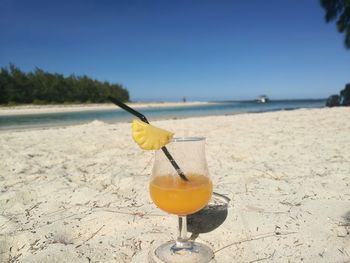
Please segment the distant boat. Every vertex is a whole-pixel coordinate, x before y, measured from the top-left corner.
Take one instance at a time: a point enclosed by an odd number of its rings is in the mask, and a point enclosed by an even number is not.
[[[259,103],[265,103],[269,102],[269,98],[265,95],[261,95],[257,97],[256,102]]]

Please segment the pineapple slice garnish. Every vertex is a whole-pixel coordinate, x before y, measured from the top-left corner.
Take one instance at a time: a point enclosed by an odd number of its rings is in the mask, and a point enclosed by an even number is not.
[[[163,129],[159,128],[138,120],[133,120],[132,125],[132,136],[134,140],[140,147],[141,148],[145,150],[158,150],[162,147],[169,143],[171,139],[172,139],[174,134],[170,132]]]

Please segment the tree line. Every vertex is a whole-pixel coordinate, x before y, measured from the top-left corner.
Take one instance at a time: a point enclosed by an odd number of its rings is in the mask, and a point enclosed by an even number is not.
[[[67,77],[61,74],[55,73],[50,73],[38,68],[32,72],[26,73],[11,63],[8,67],[2,67],[0,70],[0,104],[24,104],[31,103],[38,104],[61,103],[100,103],[108,101],[107,97],[111,96],[123,101],[129,101],[129,95],[128,90],[124,88],[121,84],[112,84],[106,81],[102,82],[97,80],[92,79],[85,75],[81,76],[71,75]]]

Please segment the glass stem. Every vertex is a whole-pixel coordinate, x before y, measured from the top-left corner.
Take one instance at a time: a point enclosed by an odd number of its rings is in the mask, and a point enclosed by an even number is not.
[[[179,227],[179,235],[176,241],[176,249],[187,249],[192,247],[192,244],[187,236],[187,217],[185,216],[180,216],[178,217]]]

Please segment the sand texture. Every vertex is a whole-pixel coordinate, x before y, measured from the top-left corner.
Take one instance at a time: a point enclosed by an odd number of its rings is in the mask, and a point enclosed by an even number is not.
[[[206,136],[207,159],[215,191],[230,198],[226,220],[218,227],[207,233],[199,233],[197,240],[207,243],[214,249],[216,262],[350,262],[350,108],[331,108],[288,111],[156,121],[155,125],[172,131],[181,136]],[[159,244],[177,236],[177,221],[175,216],[165,214],[154,206],[149,197],[148,184],[153,162],[153,153],[140,150],[131,138],[130,123],[106,124],[98,120],[87,124],[67,127],[9,131],[0,132],[0,262],[146,262],[149,250]]]

